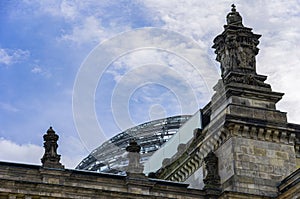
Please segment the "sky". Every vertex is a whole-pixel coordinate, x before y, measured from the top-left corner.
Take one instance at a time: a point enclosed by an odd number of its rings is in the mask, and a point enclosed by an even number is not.
[[[268,76],[267,83],[271,84],[274,91],[286,93],[276,107],[283,112],[288,112],[288,121],[292,123],[300,123],[300,96],[299,92],[300,78],[300,4],[300,0],[245,0],[237,1],[171,0],[167,1],[155,0],[89,0],[85,1],[51,0],[0,0],[0,160],[33,164],[39,164],[44,151],[42,137],[51,125],[60,137],[58,151],[66,168],[73,168],[96,147],[114,135],[130,127],[153,119],[182,114],[192,114],[209,102],[213,92],[212,88],[220,76],[219,64],[215,60],[215,55],[212,46],[214,37],[222,32],[231,4],[235,3],[246,27],[252,27],[255,34],[262,34],[259,45],[260,51],[257,57],[257,73]]]

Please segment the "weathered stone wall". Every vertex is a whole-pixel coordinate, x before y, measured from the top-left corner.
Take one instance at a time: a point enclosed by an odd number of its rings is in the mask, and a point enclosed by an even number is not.
[[[298,157],[297,156],[296,161],[297,168],[300,168],[300,157]]]
[[[62,169],[48,169],[33,165],[18,164],[12,163],[0,162],[0,198],[22,199],[61,198],[93,199],[97,198],[106,199],[126,199],[130,198],[135,199],[171,198],[186,199],[198,199],[205,198],[205,194],[203,191],[187,188],[188,184],[170,182],[146,178],[147,177],[141,178],[137,176],[125,176],[106,174],[91,172],[85,172],[76,170]]]
[[[217,199],[275,199],[267,196],[263,196],[252,194],[250,194],[235,192],[226,191],[221,194],[221,196]]]
[[[232,137],[223,145],[218,149],[216,153],[220,160],[219,171],[224,190],[228,190],[262,195],[276,196],[278,192],[277,187],[282,180],[291,173],[296,170],[296,159],[293,145],[263,141],[239,137]]]
[[[228,180],[234,175],[234,164],[233,151],[233,147],[232,140],[234,139],[229,139],[222,145],[220,147],[215,153],[219,160],[219,173],[221,180],[221,184],[223,184]],[[225,190],[231,190],[234,188],[231,186],[224,189]]]

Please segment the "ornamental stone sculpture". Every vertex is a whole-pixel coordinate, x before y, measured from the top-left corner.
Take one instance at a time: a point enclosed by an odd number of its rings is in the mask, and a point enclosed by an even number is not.
[[[246,74],[256,74],[256,63],[255,56],[258,54],[259,50],[256,46],[260,43],[258,39],[262,36],[253,33],[251,28],[244,27],[242,23],[242,18],[236,10],[235,5],[232,5],[231,12],[226,16],[227,21],[227,25],[224,26],[224,30],[222,34],[217,36],[214,40],[213,48],[215,48],[215,52],[217,56],[216,60],[221,63],[221,68],[222,78],[226,79],[226,76],[231,72],[241,73]]]
[[[209,190],[220,191],[220,185],[221,185],[220,181],[220,177],[218,171],[218,159],[216,155],[212,152],[209,152],[207,156],[204,159],[205,164],[206,176],[203,180],[204,184],[205,184],[204,188],[205,190]]]
[[[49,168],[57,168],[61,169],[65,167],[60,163],[60,155],[57,154],[57,150],[58,146],[57,142],[59,138],[59,137],[52,128],[51,126],[47,131],[45,135],[43,136],[44,140],[44,144],[45,152],[41,160],[42,164],[42,167]]]

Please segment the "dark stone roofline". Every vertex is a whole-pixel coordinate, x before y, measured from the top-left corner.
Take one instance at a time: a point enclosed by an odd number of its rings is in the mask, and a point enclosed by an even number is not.
[[[40,169],[51,170],[64,171],[78,174],[87,175],[91,175],[99,177],[113,178],[120,179],[125,179],[126,176],[124,175],[120,175],[105,173],[101,173],[97,172],[80,170],[73,169],[69,169],[51,168],[43,167],[39,165],[37,165],[21,163],[8,162],[0,161],[0,166],[5,166],[22,168],[33,169],[39,170]]]
[[[99,177],[110,178],[119,179],[123,179],[125,180],[127,176],[123,175],[112,174],[108,173],[102,173],[90,171],[81,170],[71,169],[48,168],[43,167],[39,165],[28,164],[24,163],[20,163],[10,162],[0,161],[0,166],[4,166],[21,168],[30,169],[41,170],[39,169],[49,170],[53,170],[69,172],[71,173],[85,175]],[[159,185],[163,185],[177,187],[181,187],[186,188],[190,185],[189,184],[178,182],[174,182],[165,180],[149,178],[147,179],[151,182],[153,182]]]

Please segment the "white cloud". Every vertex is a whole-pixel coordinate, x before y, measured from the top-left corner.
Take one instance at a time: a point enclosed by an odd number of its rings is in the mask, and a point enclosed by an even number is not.
[[[271,83],[273,90],[286,93],[282,100],[278,105],[278,108],[288,112],[288,118],[290,122],[300,122],[300,116],[294,112],[300,109],[300,96],[297,92],[300,73],[300,53],[299,49],[300,43],[300,27],[295,24],[300,24],[300,5],[297,0],[285,1],[276,0],[272,1],[262,0],[264,1],[239,1],[237,4],[237,9],[243,17],[243,21],[245,26],[253,28],[253,33],[262,34],[261,43],[259,47],[261,50],[258,56],[257,69],[260,74],[268,75],[268,82]],[[231,1],[199,1],[195,0],[189,1],[174,0],[170,1],[151,0],[147,0],[143,3],[151,10],[150,15],[160,18],[164,23],[164,27],[173,30],[178,31],[187,36],[193,37],[196,40],[208,50],[212,60],[214,60],[215,56],[210,48],[214,37],[223,31],[222,26],[226,23],[225,19],[226,15],[230,10]]]
[[[278,104],[278,108],[279,110],[288,112],[288,121],[298,123],[300,122],[300,117],[295,110],[300,110],[300,96],[298,92],[295,92],[298,90],[300,71],[300,53],[299,49],[300,43],[300,27],[294,25],[300,23],[300,4],[296,1],[272,1],[272,3],[266,3],[262,6],[257,5],[253,10],[254,13],[251,12],[245,17],[254,28],[255,32],[261,33],[262,35],[260,47],[261,51],[258,57],[257,68],[258,72],[269,76],[268,81],[272,86],[273,90],[276,91],[285,93],[282,100]]]
[[[61,30],[62,34],[57,36],[59,41],[66,41],[80,45],[85,44],[83,45],[91,44],[95,45],[104,40],[108,38],[112,35],[117,34],[121,31],[126,31],[130,25],[120,21],[124,20],[124,17],[119,15],[118,10],[112,10],[119,7],[120,2],[117,2],[105,0],[98,1],[98,0],[81,1],[79,0],[72,1],[68,0],[56,1],[46,0],[42,1],[36,0],[32,0],[30,1],[24,1],[27,12],[32,12],[32,7],[36,8],[34,14],[42,16],[47,15],[53,17],[62,19],[66,24],[68,24],[66,28]],[[105,17],[105,26],[101,23]],[[127,17],[131,17],[129,13]]]
[[[201,75],[208,75],[199,73],[198,66],[193,66],[185,60],[178,55],[169,53],[165,51],[157,49],[141,49],[121,57],[115,61],[112,67],[108,68],[107,72],[113,75],[117,84],[122,78],[126,77],[127,73],[133,70],[137,69],[141,66],[146,65],[143,70],[136,70],[140,72],[135,74],[135,78],[127,78],[127,83],[131,84],[128,86],[138,86],[137,83],[142,81],[142,79],[148,79],[144,76],[155,76],[154,79],[162,78],[171,80],[170,78],[177,80],[176,83],[179,88],[183,84],[187,84],[195,93],[199,94],[205,92],[209,92],[211,88],[208,88]],[[202,69],[206,69],[209,65],[205,64],[207,57],[204,56],[202,57],[198,55],[200,57],[199,59],[202,63]],[[161,65],[160,70],[162,71],[151,71],[157,68],[151,68],[151,65]],[[182,91],[183,92],[187,91],[184,88]],[[217,77],[217,74],[214,75]],[[216,73],[218,72],[214,71]]]
[[[26,60],[29,56],[30,55],[29,51],[25,50],[26,51],[19,49],[15,50],[11,49],[6,49],[0,48],[0,64],[6,65],[6,66],[19,62]]]
[[[130,114],[130,117],[127,117],[128,111],[133,111],[130,113],[135,113],[134,122],[142,123],[141,119],[149,120],[148,113],[152,105],[157,104],[164,108],[168,115],[172,115],[185,113],[191,114],[198,109],[197,90],[192,87],[187,76],[179,71],[166,65],[156,65],[152,64],[143,66],[143,65],[129,71],[124,74],[117,84],[112,96],[112,109],[116,120],[120,129],[124,130],[132,125],[130,118],[134,116]],[[207,92],[204,88],[200,94]]]
[[[64,166],[65,164],[65,167],[73,169],[83,160],[88,152],[85,148],[82,142],[78,138],[73,136],[69,136],[61,135],[60,138],[59,142],[59,146],[58,151],[60,155],[61,153],[61,161]]]
[[[47,14],[56,17],[62,17],[68,19],[72,19],[77,15],[79,2],[65,0],[59,1],[45,0],[41,1],[37,0],[24,0],[25,5],[27,5],[23,8],[23,12],[30,12],[34,7],[35,12],[32,14],[38,15],[43,14]]]
[[[164,23],[164,27],[181,33],[196,40],[201,44],[207,46],[212,42],[211,38],[221,30],[224,17],[225,10],[227,10],[231,4],[225,1],[220,2],[212,1],[205,1],[191,0],[191,1],[173,0],[169,1],[151,0],[144,1],[145,6],[149,8],[153,17],[155,15],[161,19]],[[204,37],[209,37],[207,38],[204,41]]]
[[[41,73],[42,71],[41,67],[37,66],[33,67],[35,68],[32,68],[31,72],[37,74],[37,73]]]
[[[0,161],[6,161],[20,163],[25,163],[30,164],[41,165],[41,159],[44,153],[44,147],[33,144],[27,143],[29,144],[18,144],[10,140],[5,139],[0,137]],[[81,143],[78,139],[70,136],[67,139],[59,141],[59,145],[58,152],[61,156],[61,163],[67,168],[74,169],[85,156],[86,152]]]
[[[74,26],[72,31],[70,34],[66,34],[62,35],[61,39],[64,40],[71,41],[76,43],[81,44],[92,42],[96,44],[100,42],[102,39],[106,37],[108,33],[105,32],[101,26],[101,21],[93,16],[91,16],[84,19],[83,23],[78,25]]]
[[[62,1],[60,6],[60,10],[66,18],[74,19],[78,13],[77,9],[78,9],[77,4],[73,1]]]
[[[31,73],[36,74],[42,75],[44,77],[49,78],[53,75],[52,74],[48,69],[45,69],[45,67],[42,67],[38,65],[34,65],[32,69],[31,68]]]
[[[43,148],[39,146],[31,144],[26,144],[20,145],[13,142],[9,140],[3,139],[5,138],[0,138],[0,152],[1,150],[0,156],[0,160],[3,161],[10,161],[23,163],[36,164],[41,164],[40,160],[43,154]]]
[[[12,60],[12,56],[8,55],[8,54],[4,49],[0,49],[0,63],[7,65],[11,64]]]

